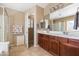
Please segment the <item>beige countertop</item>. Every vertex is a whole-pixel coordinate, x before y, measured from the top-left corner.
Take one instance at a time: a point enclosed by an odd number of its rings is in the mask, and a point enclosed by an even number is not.
[[[38,30],[37,33],[46,34],[46,35],[57,36],[67,38],[78,39],[79,41],[79,37],[78,36],[68,35],[63,34],[63,32],[58,32],[60,31],[56,32],[58,31],[47,31],[49,32],[42,30]]]

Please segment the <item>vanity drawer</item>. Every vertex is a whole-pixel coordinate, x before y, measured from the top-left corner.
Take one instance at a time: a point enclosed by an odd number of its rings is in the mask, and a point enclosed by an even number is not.
[[[50,39],[55,39],[57,37],[55,36],[50,36],[49,35]]]
[[[75,39],[69,39],[69,44],[71,44],[79,47],[79,40]]]
[[[41,38],[45,39],[49,39],[49,35],[43,35],[43,37]]]
[[[63,37],[58,37],[60,43],[68,43],[68,39]]]
[[[58,40],[57,36],[49,36],[49,39],[54,41],[58,41]]]
[[[53,54],[54,53],[54,55],[59,55],[59,41],[56,39],[52,39],[51,37],[50,42],[50,50],[51,52],[50,53]],[[52,52],[53,52],[53,53],[52,53]]]
[[[45,35],[43,34],[38,33],[38,37],[43,37]]]

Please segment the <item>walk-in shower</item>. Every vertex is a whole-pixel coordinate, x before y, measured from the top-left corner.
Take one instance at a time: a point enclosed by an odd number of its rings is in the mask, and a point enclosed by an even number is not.
[[[8,55],[9,40],[8,42],[9,39],[9,35],[8,37],[9,31],[9,25],[8,20],[9,18],[5,7],[1,6],[0,9],[0,55]]]

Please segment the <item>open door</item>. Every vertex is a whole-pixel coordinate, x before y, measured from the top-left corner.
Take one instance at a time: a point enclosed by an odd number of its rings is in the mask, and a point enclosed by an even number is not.
[[[24,37],[25,37],[24,41],[27,48],[34,46],[34,16],[33,15],[29,15],[28,12],[25,17],[25,33],[24,31],[25,35]]]
[[[33,15],[28,16],[29,20],[28,18],[29,21],[28,32],[28,47],[30,47],[34,46],[34,19]]]

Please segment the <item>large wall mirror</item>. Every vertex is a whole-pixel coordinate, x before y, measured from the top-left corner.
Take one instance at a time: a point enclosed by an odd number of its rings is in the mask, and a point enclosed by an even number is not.
[[[66,17],[58,19],[53,20],[53,21],[54,29],[53,27],[54,31],[75,31],[74,27],[74,23],[75,17],[73,16],[70,16]]]
[[[73,3],[75,4],[71,4],[63,8],[57,10],[45,16],[44,17],[42,20],[42,24],[43,22],[42,26],[44,27],[41,28],[45,29],[49,29],[51,31],[59,31],[64,32],[64,31],[68,32],[77,31],[79,29],[74,29],[74,20],[76,19],[76,15],[77,9],[79,5],[79,4]],[[45,26],[43,26],[43,25],[44,25]]]

